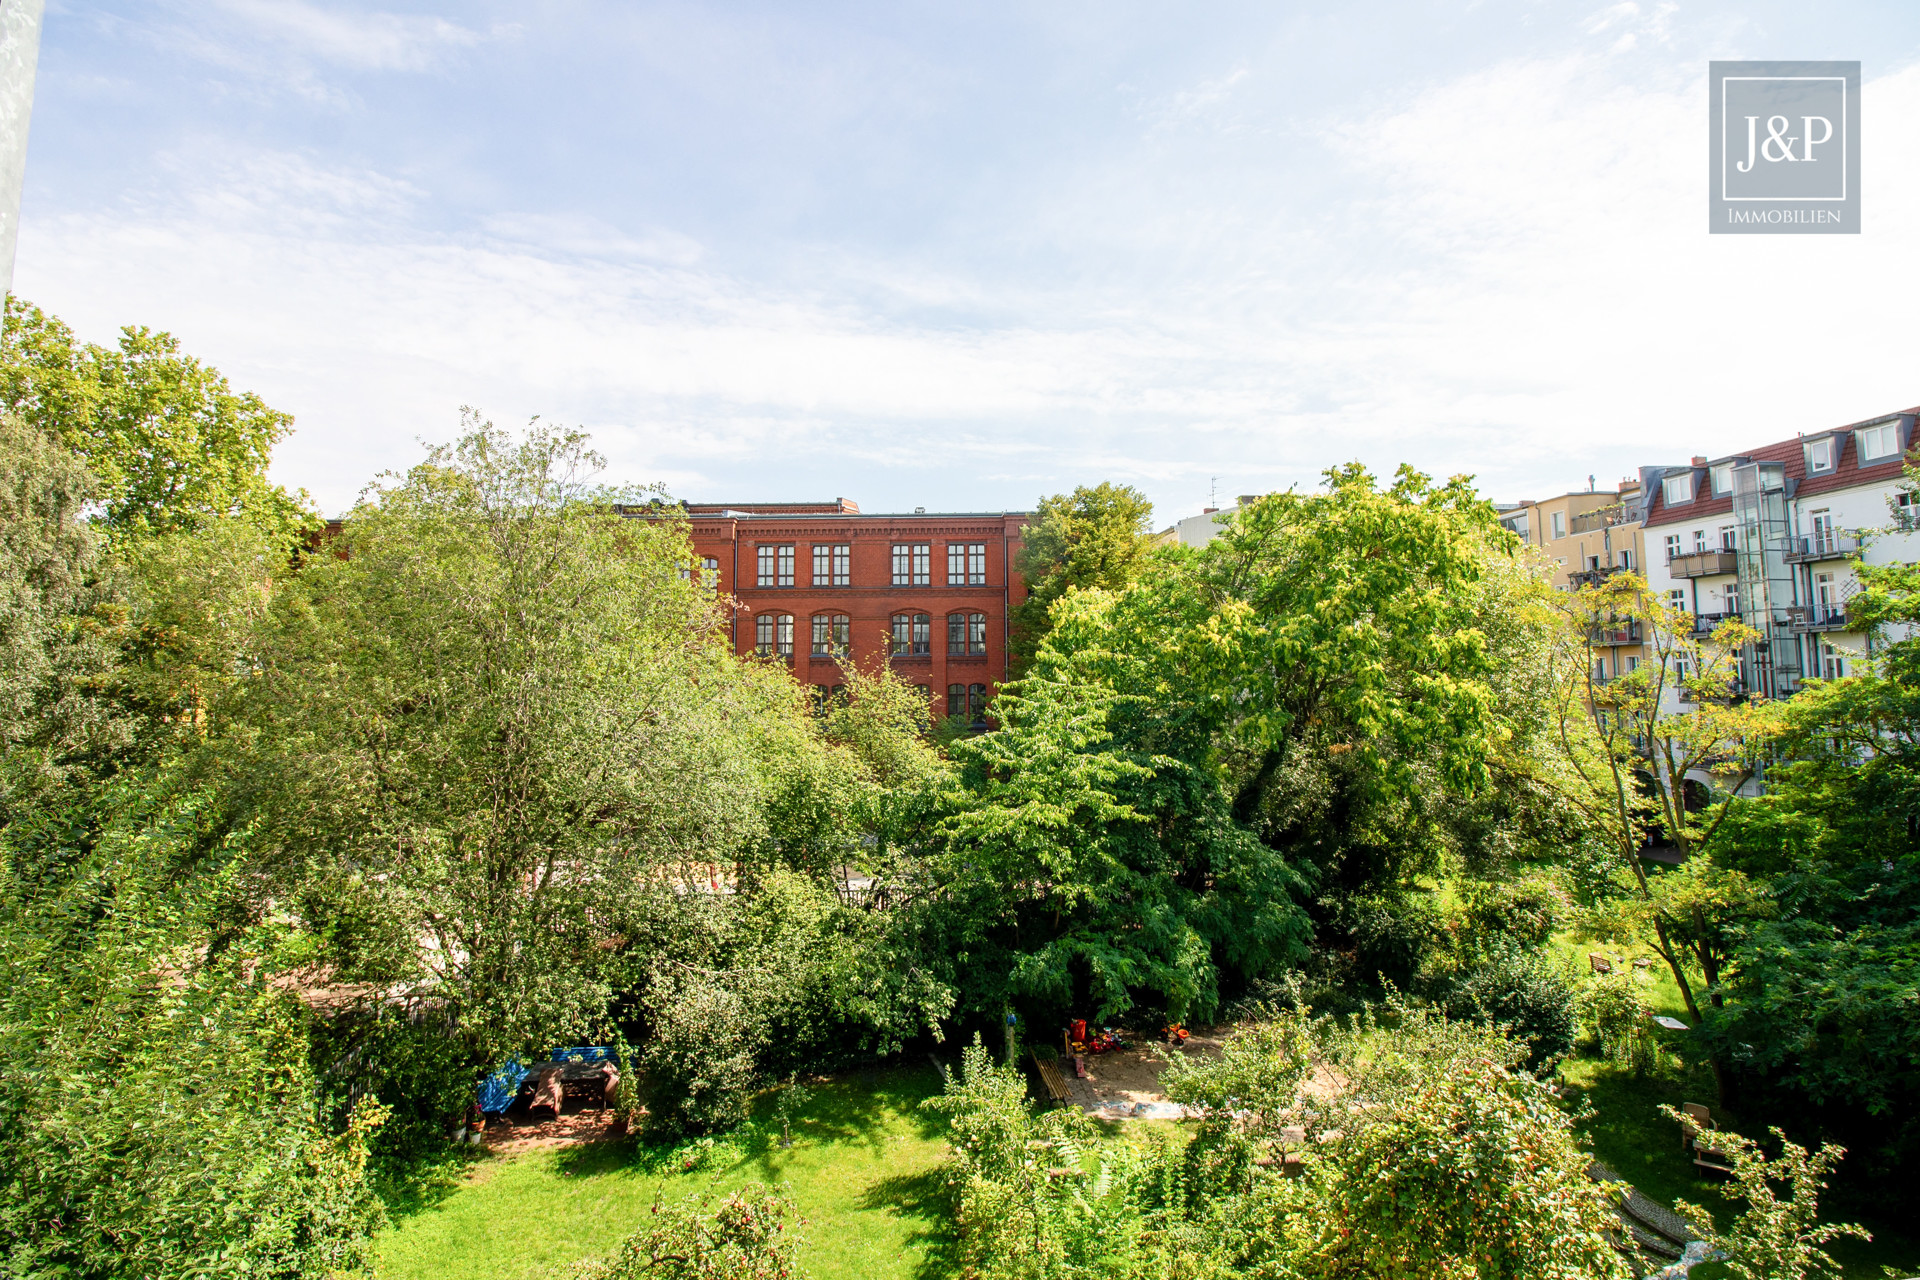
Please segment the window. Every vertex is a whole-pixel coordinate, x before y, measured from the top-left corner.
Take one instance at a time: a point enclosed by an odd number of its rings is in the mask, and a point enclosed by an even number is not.
[[[1605,657],[1595,657],[1594,662],[1594,680],[1599,683],[1605,683],[1607,679],[1606,661]]]
[[[1636,671],[1639,663],[1639,657],[1630,655],[1625,660],[1627,665],[1626,672],[1630,674]]]
[[[947,712],[949,716],[961,716],[965,714],[966,704],[966,688],[964,684],[955,683],[949,685],[947,689]]]
[[[930,654],[930,642],[931,620],[929,615],[922,613],[910,614],[902,613],[893,615],[891,621],[891,652],[893,656],[924,656]]]
[[[1631,571],[1634,566],[1632,549],[1621,549],[1616,553],[1619,567],[1624,570]]]
[[[1806,446],[1806,469],[1809,474],[1818,474],[1831,472],[1835,465],[1835,442],[1830,436],[1808,442]]]
[[[1697,529],[1693,531],[1694,552],[1703,552],[1707,550],[1707,545],[1706,534],[1704,530]]]
[[[1825,679],[1836,680],[1845,678],[1845,658],[1829,643],[1823,641],[1820,647],[1822,674]]]
[[[1671,534],[1665,536],[1665,544],[1666,558],[1670,562],[1682,554],[1681,545],[1681,537],[1677,534]]]
[[[811,651],[814,655],[833,656],[846,654],[850,646],[850,619],[846,614],[814,615],[811,621],[812,641]]]
[[[764,656],[777,656],[790,657],[793,652],[793,614],[764,614],[756,618],[756,652]]]
[[[845,688],[844,684],[830,686],[822,684],[813,686],[813,710],[816,715],[824,715],[833,708],[845,705]]]
[[[1824,509],[1812,513],[1812,534],[1810,551],[1819,554],[1830,554],[1836,549],[1838,539],[1830,509]]]
[[[1552,537],[1558,539],[1566,536],[1566,513],[1562,511],[1554,511],[1551,516]]]
[[[1666,505],[1671,506],[1688,503],[1693,500],[1693,477],[1690,472],[1666,478],[1663,482],[1663,500]]]
[[[1737,583],[1728,583],[1724,593],[1724,613],[1729,616],[1738,615],[1740,611],[1739,588]]]
[[[892,549],[892,585],[898,586],[915,585],[930,585],[930,543],[915,544],[893,544]]]
[[[949,655],[984,655],[986,651],[986,616],[982,613],[955,613],[947,616],[948,634],[947,651]]]
[[[1739,545],[1738,526],[1724,526],[1719,529],[1720,548],[1726,551],[1737,551]]]
[[[986,545],[982,543],[948,543],[947,548],[947,585],[984,585],[986,581]]]
[[[717,592],[721,586],[720,563],[717,557],[703,557],[703,583],[711,590]]]
[[[850,586],[850,544],[815,544],[812,549],[813,566],[812,571],[812,585],[817,587],[826,586]]]
[[[987,685],[979,683],[968,685],[967,695],[968,715],[973,723],[980,724],[985,722],[987,706]]]
[[[1591,555],[1587,557],[1587,568],[1589,572],[1597,572],[1601,567],[1599,555]]]
[[[1668,607],[1676,612],[1687,612],[1685,590],[1676,588],[1669,591],[1668,596]]]
[[[1731,494],[1733,487],[1733,476],[1734,464],[1729,462],[1715,465],[1711,469],[1712,494],[1717,497]]]
[[[1860,464],[1864,466],[1897,456],[1900,452],[1900,426],[1898,419],[1858,430],[1855,434]]]
[[[790,544],[762,545],[757,547],[757,586],[763,588],[785,587],[790,589],[794,584],[794,546]]]

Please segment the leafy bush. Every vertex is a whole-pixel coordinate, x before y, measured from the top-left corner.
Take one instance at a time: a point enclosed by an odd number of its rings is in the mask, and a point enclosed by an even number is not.
[[[1360,896],[1344,899],[1337,905],[1334,918],[1338,926],[1350,936],[1358,975],[1364,980],[1382,979],[1394,988],[1406,988],[1412,984],[1444,933],[1440,909],[1425,895],[1401,894],[1393,896]]]
[[[1633,973],[1596,975],[1581,988],[1579,999],[1582,1022],[1592,1034],[1602,1057],[1637,1073],[1643,1073],[1653,1068],[1658,1058],[1658,1048],[1649,1019],[1652,1010],[1644,987]]]
[[[1706,1227],[1705,1240],[1722,1258],[1727,1271],[1740,1280],[1802,1280],[1806,1277],[1840,1277],[1840,1268],[1820,1246],[1846,1236],[1871,1240],[1868,1232],[1854,1224],[1821,1224],[1817,1199],[1828,1175],[1845,1155],[1845,1149],[1828,1143],[1814,1154],[1790,1142],[1778,1128],[1772,1131],[1782,1153],[1770,1162],[1756,1143],[1734,1132],[1715,1133],[1715,1147],[1728,1158],[1733,1168],[1733,1180],[1719,1189],[1726,1199],[1745,1202],[1746,1207],[1724,1233],[1717,1230],[1707,1209],[1677,1201],[1676,1210]],[[1685,1125],[1688,1119],[1671,1106],[1660,1107],[1675,1122]],[[1775,1193],[1774,1183],[1786,1184],[1792,1194],[1784,1200]]]
[[[1444,1005],[1452,1017],[1479,1021],[1502,1028],[1528,1048],[1527,1065],[1537,1072],[1571,1052],[1578,1028],[1574,983],[1543,954],[1508,946],[1494,951],[1454,979]]]
[[[1460,918],[1471,945],[1481,950],[1497,939],[1530,948],[1543,946],[1567,917],[1569,905],[1565,892],[1549,878],[1535,876],[1517,881],[1476,881],[1468,887]]]
[[[670,1205],[656,1197],[648,1224],[629,1236],[612,1259],[586,1262],[574,1270],[574,1280],[798,1280],[805,1275],[796,1264],[802,1222],[795,1217],[791,1198],[783,1191],[752,1182],[714,1205],[710,1197],[691,1196]]]

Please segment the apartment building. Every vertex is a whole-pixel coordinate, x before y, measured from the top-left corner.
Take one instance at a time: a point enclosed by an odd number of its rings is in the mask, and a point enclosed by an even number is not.
[[[1863,540],[1862,531],[1885,528],[1892,520],[1888,504],[1899,500],[1903,458],[1913,446],[1914,408],[1716,458],[1694,457],[1687,466],[1643,469],[1649,483],[1644,529],[1649,587],[1694,616],[1696,633],[1706,635],[1725,618],[1738,617],[1762,634],[1742,655],[1741,691],[1769,697],[1787,697],[1808,677],[1840,678],[1867,654],[1867,638],[1848,621],[1845,602],[1859,589],[1850,561],[1858,553],[1867,564],[1912,561],[1920,547],[1920,535],[1890,534]]]
[[[1551,580],[1556,589],[1569,592],[1623,570],[1644,571],[1646,561],[1641,532],[1645,486],[1642,478],[1627,478],[1616,490],[1571,492],[1542,501],[1525,501],[1500,509],[1499,519],[1504,527],[1551,558]],[[1599,628],[1594,632],[1596,676],[1604,680],[1634,669],[1646,656],[1639,623],[1626,619],[1617,626]]]
[[[1014,565],[1031,512],[862,514],[857,503],[843,498],[830,503],[688,504],[692,543],[703,562],[704,579],[735,602],[732,632],[734,651],[782,661],[822,701],[844,687],[846,666],[887,661],[900,676],[925,690],[933,715],[962,715],[974,724],[984,723],[986,705],[1004,676],[1010,609],[1025,598],[1025,587]]]

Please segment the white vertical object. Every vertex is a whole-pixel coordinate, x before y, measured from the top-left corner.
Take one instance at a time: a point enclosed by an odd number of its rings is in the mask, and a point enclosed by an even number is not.
[[[4,266],[6,293],[11,293],[30,119],[45,0],[0,0],[0,265]]]

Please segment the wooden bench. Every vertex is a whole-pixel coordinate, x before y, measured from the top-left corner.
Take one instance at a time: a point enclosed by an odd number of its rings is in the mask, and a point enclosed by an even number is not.
[[[1682,1136],[1683,1150],[1691,1150],[1693,1163],[1700,1168],[1729,1174],[1733,1172],[1730,1157],[1715,1146],[1710,1136],[1715,1127],[1709,1108],[1702,1104],[1686,1103],[1681,1109],[1684,1115]]]
[[[1063,1104],[1070,1102],[1071,1094],[1067,1083],[1059,1068],[1057,1061],[1041,1058],[1036,1051],[1031,1055],[1042,1083],[1052,1102]]]

